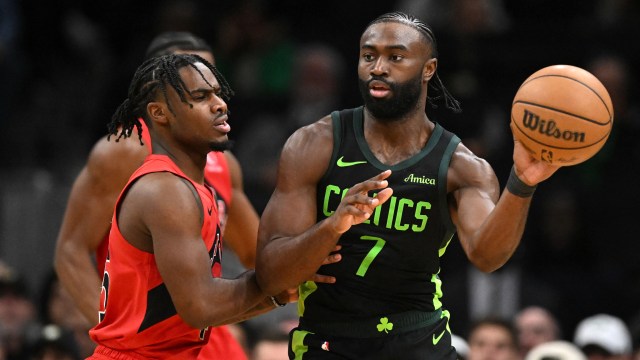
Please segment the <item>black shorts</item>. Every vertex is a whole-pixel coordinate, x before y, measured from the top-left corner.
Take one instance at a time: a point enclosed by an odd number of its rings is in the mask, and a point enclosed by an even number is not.
[[[438,360],[442,359],[454,360],[458,357],[451,343],[451,335],[447,328],[448,319],[444,316],[434,324],[410,331],[376,337],[359,338],[355,337],[333,336],[327,333],[322,334],[302,327],[294,328],[289,335],[289,360],[339,359],[343,360],[347,359],[360,360],[395,360],[399,359],[406,360]]]

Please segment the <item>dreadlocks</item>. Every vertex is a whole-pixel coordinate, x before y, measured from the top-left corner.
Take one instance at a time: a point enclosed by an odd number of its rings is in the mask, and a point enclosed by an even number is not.
[[[375,19],[367,25],[367,28],[375,24],[389,22],[394,22],[404,24],[410,26],[419,31],[430,44],[432,49],[432,57],[436,59],[438,55],[436,39],[432,29],[427,24],[413,16],[400,12],[391,12],[382,15]],[[429,84],[439,95],[435,96],[427,96],[428,102],[435,108],[437,108],[436,100],[444,98],[445,106],[455,112],[458,113],[462,111],[459,101],[454,98],[445,87],[436,70],[433,79]]]
[[[196,70],[209,86],[212,86],[195,64],[199,62],[205,65],[213,73],[221,88],[221,96],[225,101],[229,100],[234,93],[229,84],[217,68],[198,55],[186,54],[171,54],[158,57],[150,58],[138,67],[131,82],[128,92],[128,97],[117,109],[108,125],[108,140],[111,135],[117,136],[116,141],[123,137],[131,137],[134,125],[138,132],[140,141],[142,145],[142,136],[140,118],[144,118],[150,128],[146,111],[147,103],[154,101],[158,91],[162,93],[171,111],[173,112],[168,101],[167,92],[168,86],[172,87],[178,94],[182,102],[189,104],[185,95],[188,90],[179,74],[179,69],[188,66]]]

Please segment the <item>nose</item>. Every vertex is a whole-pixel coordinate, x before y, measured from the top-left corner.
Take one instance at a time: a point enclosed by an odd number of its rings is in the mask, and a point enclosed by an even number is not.
[[[381,56],[376,59],[376,60],[371,69],[370,73],[373,75],[379,75],[377,76],[386,75],[387,73],[387,65],[383,57]]]
[[[226,102],[219,96],[215,96],[211,107],[211,111],[214,113],[227,113],[228,109]]]

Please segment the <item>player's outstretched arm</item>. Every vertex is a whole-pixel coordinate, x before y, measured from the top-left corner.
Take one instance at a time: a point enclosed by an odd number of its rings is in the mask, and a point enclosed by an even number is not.
[[[330,118],[326,117],[320,121],[297,130],[287,141],[280,158],[276,188],[262,215],[260,224],[256,270],[260,286],[268,294],[272,295],[311,279],[335,247],[340,236],[353,225],[365,221],[370,215],[375,207],[385,202],[391,195],[392,190],[387,188],[386,178],[390,175],[390,171],[384,172],[375,177],[351,187],[332,216],[316,224],[316,186],[328,167],[332,152],[333,139]],[[381,190],[376,198],[368,196],[368,191]]]
[[[495,271],[506,263],[516,250],[523,234],[531,202],[532,196],[519,196],[506,188],[500,195],[500,187],[494,171],[486,161],[477,157],[461,144],[453,156],[448,175],[450,188],[456,189],[450,193],[452,218],[457,228],[458,236],[469,260],[479,269],[486,272]],[[559,167],[533,160],[523,146],[516,141],[514,152],[514,168],[519,180],[528,186],[534,186],[550,177]]]
[[[117,143],[112,139],[108,142],[105,136],[96,143],[89,156],[87,163],[76,179],[72,187],[61,226],[58,234],[54,259],[54,266],[61,283],[70,294],[82,313],[93,327],[98,321],[98,308],[102,274],[98,274],[92,258],[99,245],[108,232],[117,197],[130,176],[146,155],[146,148],[140,144],[137,138],[123,139]]]

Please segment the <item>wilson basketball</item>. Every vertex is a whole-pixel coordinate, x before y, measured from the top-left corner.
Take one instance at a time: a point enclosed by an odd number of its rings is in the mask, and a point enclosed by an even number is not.
[[[566,166],[578,164],[587,160],[597,153],[605,143],[609,136],[613,125],[613,109],[611,99],[604,85],[591,73],[581,68],[569,65],[553,65],[539,70],[526,79],[518,90],[512,103],[511,118],[513,134],[535,158],[555,165]]]

